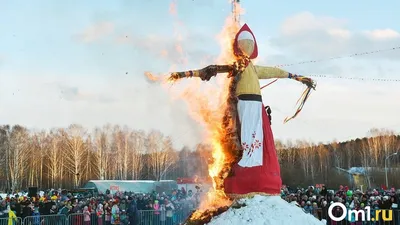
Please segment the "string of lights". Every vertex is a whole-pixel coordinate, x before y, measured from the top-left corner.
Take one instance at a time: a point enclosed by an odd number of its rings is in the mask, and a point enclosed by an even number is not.
[[[308,64],[313,63],[317,63],[321,62],[334,60],[346,58],[350,58],[360,56],[373,54],[385,52],[392,51],[400,50],[400,46],[396,47],[394,47],[387,49],[383,49],[372,51],[357,53],[352,54],[343,56],[340,56],[322,59],[315,60],[311,60],[303,61],[295,63],[283,64],[276,65],[275,67],[287,67],[297,65]]]
[[[305,76],[312,77],[320,78],[337,79],[355,80],[364,81],[368,81],[385,82],[400,82],[400,79],[386,78],[378,78],[358,77],[348,77],[340,76],[332,77],[334,76],[316,75],[307,75]]]
[[[366,78],[348,77],[344,77],[340,76],[336,77],[331,77],[323,75],[306,75],[309,77],[325,78],[332,79],[340,79],[355,80],[366,81],[383,82],[400,82],[400,79],[394,79],[376,78]],[[271,82],[265,85],[261,86],[260,90],[261,89],[263,89],[279,80],[277,79],[276,79]]]
[[[303,61],[295,63],[281,64],[274,66],[277,67],[286,67],[305,64],[316,63],[327,61],[336,60],[345,58],[349,58],[367,55],[375,54],[385,52],[400,50],[400,46],[396,47],[394,47],[386,49],[383,49],[372,51],[363,52],[351,54],[350,55],[340,56],[322,59],[315,60],[311,60]],[[308,75],[306,76],[319,78],[340,79],[354,80],[365,81],[388,82],[400,82],[400,79],[386,78],[378,78],[356,77],[348,77],[340,76],[334,77],[322,75]]]

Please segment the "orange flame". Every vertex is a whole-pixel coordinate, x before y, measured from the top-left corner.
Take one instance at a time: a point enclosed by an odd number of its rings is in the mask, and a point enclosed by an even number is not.
[[[159,83],[163,85],[170,84],[174,83],[176,80],[170,79],[169,75],[161,75],[157,76],[149,72],[145,72],[145,78],[146,76],[148,82],[153,83]]]
[[[185,83],[184,91],[178,94],[188,105],[190,115],[203,126],[205,131],[204,138],[204,142],[212,145],[212,163],[208,166],[209,175],[212,179],[213,185],[213,190],[210,190],[202,201],[199,210],[192,215],[192,219],[199,218],[206,209],[223,207],[228,205],[232,202],[227,198],[222,188],[223,180],[220,176],[221,172],[227,169],[227,165],[234,159],[227,153],[229,149],[224,149],[223,141],[228,135],[222,124],[222,120],[224,116],[227,105],[226,103],[229,95],[229,85],[230,79],[222,75],[218,75],[215,80],[217,85],[213,84],[213,80],[206,84],[197,78],[188,79]],[[236,61],[236,57],[234,56],[232,46],[234,38],[240,28],[238,23],[234,21],[233,17],[244,12],[242,8],[236,3],[234,14],[229,16],[226,20],[223,29],[217,37],[221,47],[221,53],[216,63],[221,64],[231,64]],[[155,81],[164,83],[166,76],[156,77],[149,73],[145,73],[150,81]],[[170,13],[176,16],[176,7],[173,2],[170,7]],[[184,51],[179,44],[175,50],[183,55]],[[170,92],[173,97],[177,94]],[[165,56],[168,53],[163,52]]]
[[[161,78],[156,76],[149,72],[145,72],[145,74],[149,81],[157,81],[161,80]]]
[[[212,144],[212,162],[209,166],[209,175],[212,179],[213,183],[213,189],[207,193],[206,199],[203,199],[199,209],[192,215],[191,219],[197,219],[201,218],[202,214],[206,209],[223,207],[228,205],[232,202],[227,197],[221,187],[223,183],[223,178],[220,177],[221,173],[228,168],[225,167],[233,160],[224,147],[222,142],[227,136],[227,132],[222,125],[222,120],[227,106],[226,103],[229,93],[229,85],[230,79],[227,79],[226,76],[219,76],[217,79],[218,86],[223,87],[207,93],[213,93],[209,96],[204,96],[196,99],[201,99],[202,101],[197,101],[197,107],[194,107],[193,101],[189,101],[195,96],[190,96],[187,92],[185,98],[188,100],[189,106],[197,112],[194,116],[195,119],[201,118],[201,123],[205,126],[207,133],[206,140]],[[240,28],[238,23],[233,20],[233,14],[226,19],[223,29],[217,37],[221,47],[221,53],[216,63],[221,64],[231,64],[237,60],[232,49],[234,37]],[[210,106],[210,102],[215,101],[216,92],[219,96],[217,105],[214,109]],[[238,10],[237,14],[243,12],[239,6],[235,9]]]

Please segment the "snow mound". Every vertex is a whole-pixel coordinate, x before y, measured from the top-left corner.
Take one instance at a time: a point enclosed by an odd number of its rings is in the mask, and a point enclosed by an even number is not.
[[[263,196],[257,195],[252,198],[248,198],[237,201],[242,204],[244,203],[246,206],[237,209],[233,208],[212,219],[208,225],[284,225],[326,225],[326,221],[321,221],[309,214],[307,214],[300,208],[294,204],[288,203],[279,196]]]

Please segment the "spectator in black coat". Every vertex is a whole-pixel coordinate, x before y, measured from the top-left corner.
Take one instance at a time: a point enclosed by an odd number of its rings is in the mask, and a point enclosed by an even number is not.
[[[320,192],[320,195],[324,197],[326,197],[328,193],[326,187],[324,186],[322,186],[322,188]]]
[[[129,219],[129,224],[132,225],[137,225],[139,222],[139,212],[135,201],[133,201],[132,197],[129,197],[128,200],[128,208],[127,212]]]

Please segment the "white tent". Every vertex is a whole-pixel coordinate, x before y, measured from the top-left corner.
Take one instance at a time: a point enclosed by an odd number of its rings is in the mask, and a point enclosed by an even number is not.
[[[107,189],[112,193],[119,192],[117,191],[123,192],[148,193],[153,191],[162,192],[170,192],[174,189],[178,188],[177,182],[173,180],[163,180],[159,181],[147,180],[90,180],[83,188],[95,188],[100,193],[105,193]]]

